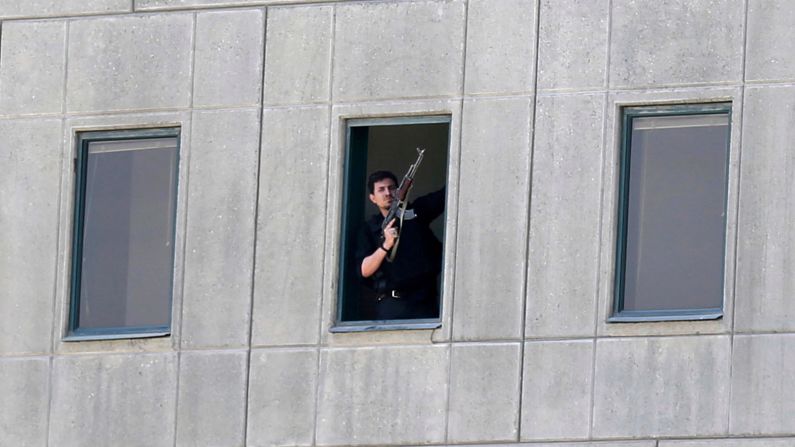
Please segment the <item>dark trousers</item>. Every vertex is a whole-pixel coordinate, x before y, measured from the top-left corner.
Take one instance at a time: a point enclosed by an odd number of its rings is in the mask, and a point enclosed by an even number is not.
[[[410,319],[439,318],[439,310],[437,294],[435,284],[428,284],[406,293],[401,293],[401,297],[395,298],[388,294],[384,295],[375,305],[375,320],[391,320]]]

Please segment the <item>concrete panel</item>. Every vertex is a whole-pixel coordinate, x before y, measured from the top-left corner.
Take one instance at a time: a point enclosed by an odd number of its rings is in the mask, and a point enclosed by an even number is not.
[[[791,56],[791,47],[789,43],[795,39],[795,8],[792,2],[787,0],[752,0],[748,1],[746,64],[746,80],[795,80],[795,61]]]
[[[540,6],[538,80],[538,89],[589,89],[604,88],[606,80],[606,62],[608,39],[608,25],[609,4],[608,0],[542,0]]]
[[[46,17],[88,14],[95,14],[119,12],[127,12],[131,10],[131,4],[130,0],[30,0],[21,1],[8,0],[0,2],[0,19]]]
[[[333,94],[334,99],[340,101],[401,97],[449,96],[460,94],[462,81],[465,4],[462,0],[426,1],[407,2],[370,2],[343,4],[337,7],[335,36]]]
[[[203,0],[134,0],[135,4],[135,10],[150,10],[173,9],[185,9],[215,7],[242,6],[263,5],[276,5],[285,4],[304,3],[300,0]],[[312,0],[312,3],[326,3],[338,1],[339,0]]]
[[[264,14],[262,10],[243,10],[239,11],[210,12],[198,14],[196,18],[196,37],[193,102],[194,106],[244,105],[254,105],[260,103],[261,93],[264,29]]]
[[[520,443],[513,443],[509,445],[513,447],[657,447],[657,441],[651,440],[643,440],[641,441],[610,441],[602,442],[598,441],[592,442],[554,442],[546,443],[542,442]],[[467,445],[470,447],[503,447],[507,444],[478,444],[476,445]]]
[[[459,340],[516,338],[521,336],[521,330],[524,272],[526,268],[526,249],[530,152],[530,124],[531,106],[529,99],[520,98],[507,100],[482,100],[465,102],[463,112],[458,220],[468,224],[459,226],[456,257],[455,292],[453,307],[453,338]]]
[[[726,435],[728,428],[730,365],[731,346],[729,336],[604,339],[597,342],[596,360],[593,437],[669,436],[673,437]]]
[[[2,32],[2,44],[0,48],[0,114],[60,113],[62,109],[65,78],[65,62],[66,22],[10,22],[3,25]]]
[[[735,434],[751,434],[755,435],[784,433],[789,434],[795,433],[795,383],[792,379],[795,375],[795,334],[780,335],[738,336],[734,340],[731,411],[730,433]]]
[[[273,8],[268,10],[265,74],[265,104],[308,103],[328,101],[330,94],[331,47],[332,39],[333,7],[310,7]]]
[[[519,421],[521,353],[519,344],[478,344],[453,346],[451,357],[452,365],[451,369],[448,432],[447,442],[506,441],[514,441],[518,433]]]
[[[308,344],[317,342],[322,292],[324,233],[326,221],[321,217],[325,215],[328,135],[328,108],[265,110],[263,121],[263,138],[260,183],[256,271],[255,277],[253,345]]]
[[[19,447],[38,447],[47,444],[47,430],[49,374],[49,360],[45,358],[21,358],[19,359],[0,359],[0,397],[0,445]]]
[[[527,92],[532,90],[533,74],[535,55],[535,2],[523,0],[471,0],[468,5],[466,43],[466,78],[465,92],[470,93]]]
[[[174,439],[177,366],[175,354],[138,354],[100,355],[58,357],[54,359],[49,445],[61,447],[108,446],[174,446]]]
[[[245,437],[245,419],[247,375],[247,352],[183,352],[180,359],[179,376],[179,389],[176,432],[177,446],[205,447],[235,447],[244,445]]]
[[[686,440],[672,441],[660,440],[658,447],[795,447],[795,439],[791,438],[782,438],[778,439],[768,438],[758,438],[756,439],[746,438],[740,439],[721,439],[699,440]]]
[[[605,95],[565,96],[539,97],[537,101],[531,197],[530,235],[527,298],[526,335],[542,337],[588,336],[594,334],[597,291],[600,209],[600,179],[604,106]]]
[[[742,156],[737,257],[736,312],[735,330],[740,331],[795,331],[795,273],[795,233],[792,226],[795,221],[795,202],[792,195],[795,190],[795,166],[793,162],[791,142],[795,139],[795,129],[792,125],[795,120],[795,87],[780,88],[751,88],[747,90],[743,129],[743,152]]]
[[[590,340],[575,341],[534,342],[525,344],[524,373],[522,391],[522,440],[543,439],[566,439],[587,438],[589,434],[591,410],[591,392],[593,376],[592,364],[594,343]]]
[[[187,232],[183,302],[183,325],[181,333],[183,347],[212,346],[244,346],[248,343],[252,281],[259,130],[259,115],[256,109],[232,111],[211,111],[194,113],[188,187]]]
[[[741,81],[742,75],[744,3],[732,0],[638,0],[631,2],[613,2],[610,60],[610,86],[615,87],[630,87]]]
[[[416,346],[412,347],[379,347],[355,349],[334,349],[321,352],[321,362],[317,436],[317,445],[350,445],[425,444],[443,442],[445,433],[445,413],[447,398],[447,374],[450,350],[444,346]]]
[[[67,89],[67,111],[74,112],[187,107],[190,103],[193,20],[190,14],[168,14],[101,18],[80,20],[72,22],[69,29],[69,55]]]
[[[312,445],[314,432],[316,384],[318,379],[317,370],[317,350],[261,350],[253,351],[251,357],[248,414],[248,446],[305,446]]]
[[[0,166],[4,167],[0,179],[0,353],[22,353],[49,352],[52,334],[54,293],[57,249],[59,180],[61,169],[61,120],[0,120]]]

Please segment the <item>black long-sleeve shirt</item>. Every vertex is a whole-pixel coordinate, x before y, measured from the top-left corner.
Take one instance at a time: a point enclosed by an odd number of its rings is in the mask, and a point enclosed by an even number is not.
[[[378,292],[395,289],[402,290],[409,290],[435,283],[436,278],[441,270],[442,252],[442,244],[435,236],[429,227],[432,221],[444,212],[446,191],[445,188],[418,198],[408,205],[407,210],[413,210],[415,216],[409,220],[408,211],[400,229],[399,245],[394,259],[391,263],[385,259],[375,274],[367,278],[362,277],[361,272],[362,261],[376,250],[382,243],[382,228],[383,216],[379,214],[372,215],[364,224],[358,235],[355,257],[358,276],[366,286]]]

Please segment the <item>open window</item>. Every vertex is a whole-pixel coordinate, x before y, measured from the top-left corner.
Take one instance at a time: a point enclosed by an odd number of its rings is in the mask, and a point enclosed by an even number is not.
[[[614,309],[610,322],[719,319],[723,312],[730,130],[731,104],[713,104],[642,107],[628,107],[623,110],[623,139],[621,151]]]
[[[174,263],[174,250],[179,152],[179,128],[84,132],[78,134],[77,144],[74,223],[73,228],[70,307],[67,340],[125,338],[166,335],[170,333]]]
[[[334,332],[408,328],[434,328],[440,326],[443,266],[444,217],[449,147],[450,116],[427,116],[380,119],[352,119],[347,122],[341,245],[337,310]],[[378,202],[379,187],[382,194],[392,183],[400,184],[410,165],[418,158],[417,148],[424,149],[423,158],[417,169],[408,201],[407,211],[392,225],[400,230],[395,252],[385,250],[381,226],[384,220],[382,213],[384,202]],[[375,272],[369,275],[363,271],[363,261],[375,253],[371,260],[380,261]],[[393,173],[395,179],[383,178],[373,182],[370,174],[384,175],[385,171]],[[389,260],[390,252],[395,257]]]

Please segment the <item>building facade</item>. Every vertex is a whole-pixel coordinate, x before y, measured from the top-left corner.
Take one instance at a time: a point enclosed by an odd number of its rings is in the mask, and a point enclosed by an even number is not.
[[[795,4],[785,0],[398,0],[352,1],[233,0],[18,0],[0,4],[0,446],[211,446],[490,445],[668,447],[795,447],[795,94]],[[717,104],[728,116],[719,307],[714,316],[615,319],[622,181],[627,109],[705,107]],[[337,331],[349,121],[441,116],[449,123],[441,315],[435,326]],[[164,334],[138,337],[72,337],[75,245],[80,139],[91,132],[142,131],[177,128],[170,317]]]

